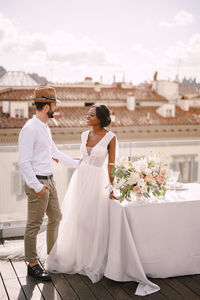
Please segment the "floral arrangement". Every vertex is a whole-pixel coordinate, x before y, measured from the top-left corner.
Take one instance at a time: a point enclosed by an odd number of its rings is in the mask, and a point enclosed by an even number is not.
[[[156,155],[149,155],[143,158],[139,158],[135,161],[129,161],[128,157],[124,157],[120,158],[118,162],[114,167],[112,171],[112,174],[115,179],[114,180],[112,187],[113,190],[119,190],[120,194],[119,198],[120,202],[126,200],[131,201],[132,195],[141,195],[148,199],[151,195],[151,193],[156,197],[164,196],[166,192],[166,179],[167,181],[166,168],[167,164],[163,163],[160,158],[161,152]]]

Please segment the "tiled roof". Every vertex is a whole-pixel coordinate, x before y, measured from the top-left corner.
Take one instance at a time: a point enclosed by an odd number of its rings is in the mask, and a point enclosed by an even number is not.
[[[32,95],[33,95],[34,89],[30,89],[24,88],[17,89],[7,88],[8,89],[4,89],[0,90],[0,101],[25,101],[30,100]]]
[[[187,95],[195,95],[200,93],[200,90],[196,88],[184,88],[180,87],[179,90],[180,94]]]
[[[149,89],[131,88],[126,88],[126,89],[115,87],[101,88],[99,92],[96,92],[94,88],[85,86],[81,87],[74,87],[60,86],[56,88],[57,98],[63,101],[82,101],[86,102],[101,101],[115,101],[117,100],[126,101],[127,97],[129,93],[133,94],[137,100],[148,101],[156,100],[161,101],[167,101],[165,98],[154,91]],[[20,101],[24,101],[31,100],[31,96],[33,95],[34,89],[25,89],[27,88],[13,89],[11,88],[6,90],[0,90],[0,101],[6,100],[15,101],[13,100]]]
[[[112,111],[114,112],[116,119],[114,126],[143,126],[152,125],[156,126],[171,125],[200,125],[200,108],[192,108],[187,112],[182,111],[180,108],[176,107],[176,118],[166,118],[159,116],[156,112],[157,107],[136,107],[136,111],[129,111],[124,107],[112,107]],[[61,107],[57,110],[61,113],[56,119],[58,125],[57,127],[51,118],[48,123],[50,127],[61,128],[86,127],[86,118],[88,107]],[[26,120],[13,119],[9,119],[4,113],[3,115],[0,108],[0,128],[21,128],[25,124]],[[29,117],[31,118],[35,111],[35,107],[29,107]]]

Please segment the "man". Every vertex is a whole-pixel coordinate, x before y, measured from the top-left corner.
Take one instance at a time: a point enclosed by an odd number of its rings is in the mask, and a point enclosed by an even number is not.
[[[36,115],[26,123],[20,132],[19,137],[19,168],[25,180],[25,191],[28,198],[28,214],[24,240],[25,244],[25,259],[29,262],[28,269],[28,274],[38,279],[45,281],[50,280],[50,276],[42,269],[38,263],[36,245],[36,239],[42,223],[45,213],[48,217],[47,234],[47,253],[50,252],[57,238],[59,223],[61,219],[61,214],[55,184],[52,173],[52,158],[60,161],[69,167],[77,167],[79,163],[79,160],[74,160],[58,150],[52,139],[51,133],[47,123],[49,118],[53,118],[54,113],[56,109],[56,102],[60,102],[56,98],[55,90],[53,87],[41,86],[35,89],[33,98],[36,106]]]

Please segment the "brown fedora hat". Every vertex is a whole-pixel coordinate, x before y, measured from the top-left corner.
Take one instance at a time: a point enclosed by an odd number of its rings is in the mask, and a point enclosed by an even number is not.
[[[34,94],[33,98],[35,102],[55,102],[60,103],[61,101],[60,102],[57,98],[56,100],[56,91],[54,87],[44,86],[39,86],[34,90]]]

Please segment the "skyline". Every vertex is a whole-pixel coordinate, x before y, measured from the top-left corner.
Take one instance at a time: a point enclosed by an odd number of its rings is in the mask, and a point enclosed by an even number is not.
[[[171,0],[166,4],[158,0],[142,1],[130,0],[111,0],[107,1],[91,0],[82,1],[78,0],[68,1],[60,0],[56,1],[38,0],[29,2],[24,0],[20,0],[13,2],[0,0],[0,64],[9,71],[23,70],[28,73],[35,72],[51,81],[58,82],[70,82],[81,81],[88,76],[92,77],[95,81],[99,81],[102,75],[103,83],[112,82],[114,74],[117,81],[125,80],[134,84],[152,80],[154,72],[158,71],[158,79],[169,79],[174,80],[177,74],[181,77],[196,77],[200,82],[200,1],[196,0],[187,1]]]

